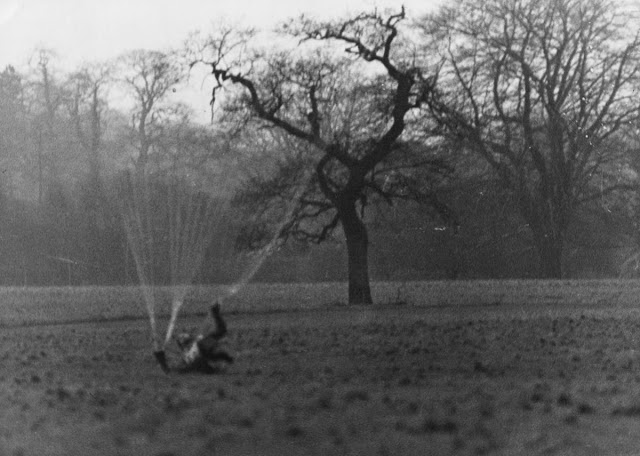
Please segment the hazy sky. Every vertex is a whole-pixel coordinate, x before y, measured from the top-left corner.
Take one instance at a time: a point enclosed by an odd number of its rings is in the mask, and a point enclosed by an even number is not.
[[[228,21],[267,29],[281,21],[305,13],[322,18],[337,17],[372,9],[390,7],[397,9],[404,4],[410,17],[415,17],[433,8],[443,0],[212,0],[0,0],[0,70],[10,63],[22,70],[37,47],[43,47],[57,51],[56,67],[68,70],[75,68],[84,61],[99,61],[113,58],[127,50],[140,48],[161,50],[180,46],[189,33],[195,30],[208,31],[215,22]],[[192,82],[175,96],[190,103],[197,112],[201,121],[209,120],[208,96],[203,96],[202,83]]]
[[[380,7],[405,5],[409,12],[423,12],[440,0],[274,0],[268,1],[248,0],[0,0],[0,69],[10,63],[22,68],[35,47],[42,46],[56,50],[61,60],[72,66],[84,60],[98,60],[112,57],[127,49],[140,48],[160,49],[179,45],[189,32],[196,29],[205,30],[214,22],[223,18],[247,24],[268,27],[281,20],[307,12],[317,16],[336,16],[351,12],[356,12],[376,6]]]

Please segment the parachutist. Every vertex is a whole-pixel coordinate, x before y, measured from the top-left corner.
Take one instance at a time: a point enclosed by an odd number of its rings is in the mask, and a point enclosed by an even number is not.
[[[213,373],[217,371],[211,363],[217,363],[221,361],[228,363],[233,363],[233,357],[224,351],[219,349],[219,341],[227,334],[227,326],[220,312],[220,306],[217,302],[210,307],[210,315],[213,322],[213,326],[205,335],[201,334],[194,336],[188,333],[184,333],[180,334],[175,337],[176,342],[182,353],[182,358],[183,364],[179,369],[180,372],[190,372]]]

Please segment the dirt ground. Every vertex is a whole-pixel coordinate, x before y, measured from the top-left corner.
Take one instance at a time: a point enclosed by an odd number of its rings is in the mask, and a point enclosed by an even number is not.
[[[0,337],[0,455],[344,455],[479,455],[640,455],[640,313],[632,307],[608,311],[605,306],[579,307],[540,306],[534,309],[500,304],[472,307],[414,307],[409,305],[227,315],[230,329],[227,345],[237,361],[224,372],[214,376],[163,374],[151,356],[147,322],[143,320],[3,328]],[[197,327],[199,319],[181,319],[181,327]]]

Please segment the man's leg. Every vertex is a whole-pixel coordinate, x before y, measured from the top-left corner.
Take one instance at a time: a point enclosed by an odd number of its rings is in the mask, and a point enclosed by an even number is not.
[[[230,363],[233,362],[233,358],[228,354],[218,348],[219,344],[218,339],[215,335],[211,333],[202,339],[197,342],[198,348],[201,355],[205,358],[210,361],[226,361]]]
[[[215,362],[220,361],[224,361],[230,364],[234,361],[233,357],[231,356],[227,353],[223,351],[217,351],[213,352],[210,352],[206,353],[205,358],[209,361]]]
[[[229,363],[233,363],[233,357],[223,351],[218,349],[219,342],[217,342],[227,334],[227,326],[220,312],[220,307],[217,302],[211,306],[210,311],[211,316],[215,324],[215,328],[203,338],[197,342],[201,355],[207,360],[213,362],[220,361],[224,361]]]
[[[217,302],[212,305],[210,309],[210,313],[215,323],[215,329],[209,333],[206,337],[211,337],[216,340],[223,338],[227,333],[227,326],[220,312],[220,306],[218,302]]]

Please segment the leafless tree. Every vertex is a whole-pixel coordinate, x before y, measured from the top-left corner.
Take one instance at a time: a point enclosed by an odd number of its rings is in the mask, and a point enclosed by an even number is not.
[[[101,151],[104,129],[103,113],[107,108],[106,93],[112,80],[111,75],[112,67],[107,64],[93,64],[84,66],[70,75],[68,80],[69,90],[68,100],[70,117],[79,143],[86,154],[87,172],[87,198],[88,208],[91,215],[90,220],[95,226],[101,223],[100,209],[103,195],[101,172]]]
[[[21,190],[17,184],[20,180],[24,178],[25,158],[31,154],[31,133],[28,126],[27,109],[24,92],[26,83],[25,77],[12,66],[7,66],[0,74],[0,161],[3,171],[3,177],[0,181],[0,189],[13,197]]]
[[[134,145],[138,152],[135,162],[138,170],[145,169],[155,141],[161,133],[161,118],[168,108],[166,103],[169,92],[178,85],[183,75],[178,65],[174,63],[172,57],[166,53],[158,51],[136,50],[122,55],[118,62],[118,78],[133,97],[134,105],[132,109],[131,124],[134,141]]]
[[[579,207],[586,201],[614,191],[624,186],[619,179],[609,180],[605,174],[618,171],[617,163],[623,151],[618,140],[621,131],[638,118],[638,85],[640,49],[637,23],[630,11],[609,0],[490,0],[482,2],[459,0],[453,5],[426,19],[423,27],[427,37],[436,37],[435,45],[445,63],[438,78],[439,98],[431,106],[447,136],[459,146],[475,152],[485,159],[506,188],[513,192],[517,202],[517,209],[530,228],[541,263],[543,276],[557,278],[562,277],[562,254],[567,231]]]
[[[50,192],[58,186],[60,177],[58,146],[58,130],[57,126],[58,112],[63,103],[64,97],[62,88],[55,75],[54,66],[56,53],[49,49],[41,48],[36,50],[31,60],[34,69],[30,86],[31,92],[31,109],[34,114],[34,141],[36,146],[38,177],[38,199],[40,208],[42,209],[47,183],[50,187]]]
[[[349,303],[371,303],[368,263],[369,240],[363,212],[374,196],[389,199],[407,193],[408,185],[403,185],[403,167],[414,168],[422,164],[437,167],[436,161],[423,149],[412,162],[407,158],[402,166],[392,165],[396,157],[409,157],[405,133],[409,114],[417,110],[431,94],[433,81],[415,62],[415,56],[404,52],[403,39],[405,12],[402,8],[398,13],[363,13],[346,20],[322,22],[301,18],[291,21],[282,28],[286,35],[299,43],[295,49],[250,55],[244,35],[235,41],[231,32],[208,38],[194,53],[193,65],[200,63],[208,66],[215,80],[213,100],[219,96],[221,88],[233,86],[241,89],[227,100],[226,108],[237,113],[246,113],[261,126],[281,133],[305,152],[299,155],[303,161],[283,160],[273,178],[261,186],[263,193],[297,198],[300,204],[289,233],[319,241],[325,240],[339,225],[345,237],[348,255]],[[310,174],[309,184],[316,187],[301,194],[282,191],[282,184]],[[311,218],[317,222],[311,230]]]

